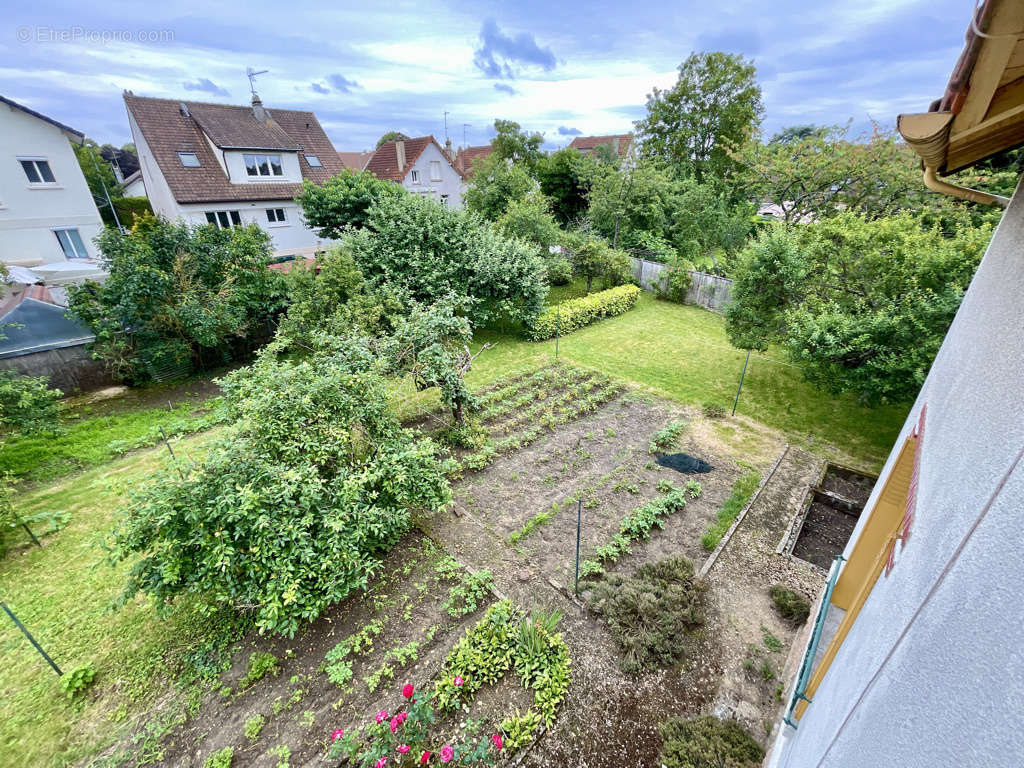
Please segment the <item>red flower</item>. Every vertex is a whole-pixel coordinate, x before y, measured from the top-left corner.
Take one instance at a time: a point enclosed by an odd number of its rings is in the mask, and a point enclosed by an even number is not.
[[[387,712],[382,710],[377,713],[376,718],[376,723],[379,724],[387,720],[389,716]]]
[[[453,759],[454,755],[454,750],[450,744],[447,744],[442,747],[440,754],[440,758],[442,763],[448,763]]]
[[[397,746],[397,750],[399,753],[404,755],[410,751],[410,746],[404,744]]]
[[[336,740],[344,735],[344,730],[339,728],[334,730],[331,737],[332,741]]]
[[[421,764],[426,764],[429,760],[431,755],[430,751],[424,751],[421,756],[420,761]]]
[[[384,757],[379,758],[375,764],[375,768],[384,768],[388,759],[385,755]]]
[[[501,735],[496,733],[491,736],[490,740],[497,750],[500,751],[503,747],[503,741]]]
[[[412,684],[406,684],[402,690],[402,694],[404,698],[409,699],[413,696],[414,688]]]
[[[406,720],[408,716],[406,712],[399,712],[395,717],[399,725],[403,724]]]
[[[463,685],[464,681],[462,677],[457,675],[454,678],[453,682],[456,687]]]
[[[392,718],[390,722],[390,729],[392,733],[395,733],[402,721],[397,717]]]

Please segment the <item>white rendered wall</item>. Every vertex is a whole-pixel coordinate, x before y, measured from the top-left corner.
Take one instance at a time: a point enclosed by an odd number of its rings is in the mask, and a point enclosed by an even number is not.
[[[275,255],[286,255],[294,253],[307,253],[320,247],[330,245],[334,241],[327,239],[319,238],[315,232],[306,226],[301,207],[290,199],[274,201],[186,204],[181,206],[181,217],[193,224],[207,224],[206,211],[238,211],[243,224],[256,223],[270,234]],[[271,208],[281,208],[285,210],[286,221],[282,224],[269,222],[266,211]]]
[[[225,150],[222,155],[230,182],[234,184],[289,183],[302,183],[302,177],[297,152],[247,150],[243,151]],[[248,175],[244,160],[245,154],[264,155],[277,155],[281,158],[282,176],[264,176],[252,177]],[[214,149],[216,155],[221,156],[221,149]]]
[[[451,165],[448,159],[438,148],[435,144],[430,143],[424,150],[403,181],[403,186],[411,192],[424,195],[440,201],[442,195],[448,195],[448,205],[452,208],[462,208],[462,202],[463,180]],[[430,166],[431,161],[440,161],[441,181],[431,181]],[[412,183],[412,170],[419,171],[419,183]]]
[[[99,255],[93,240],[102,230],[103,224],[67,135],[54,125],[5,104],[0,104],[0,262],[11,264],[33,264],[65,261],[65,256],[53,231],[57,228],[77,228],[90,257]],[[46,158],[57,183],[51,185],[30,185],[18,157]]]
[[[881,766],[932,768],[960,766],[1018,766],[1024,764],[1024,612],[1020,590],[1024,568],[1024,462],[1009,471],[1024,444],[1024,195],[1018,186],[896,445],[904,443],[924,404],[928,403],[915,523],[905,549],[899,549],[894,571],[879,579],[795,732],[784,724],[768,765],[791,768]],[[867,508],[872,504],[894,461],[894,449]],[[866,516],[846,547],[849,555]]]

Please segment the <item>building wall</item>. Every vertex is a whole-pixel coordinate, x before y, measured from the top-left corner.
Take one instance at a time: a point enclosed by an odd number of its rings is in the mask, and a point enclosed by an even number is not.
[[[67,395],[75,391],[88,391],[111,385],[115,382],[101,361],[93,359],[89,344],[80,344],[75,346],[53,349],[19,356],[0,359],[0,370],[10,370],[24,376],[47,376],[50,386],[59,389]]]
[[[143,178],[139,177],[123,187],[123,193],[125,197],[146,197],[146,191]]]
[[[218,147],[213,151],[218,158],[223,157],[228,177],[232,183],[241,184],[279,183],[288,182],[301,183],[302,179],[301,171],[297,152],[268,151],[243,151],[227,150],[222,153]],[[244,154],[258,154],[277,155],[281,156],[282,176],[258,177],[250,177],[247,172],[244,160]]]
[[[1024,362],[1024,195],[1018,187],[944,342],[869,503],[869,510],[923,406],[927,404],[915,521],[905,549],[897,545],[897,560],[890,576],[881,575],[795,731],[784,724],[768,765],[792,768],[899,765],[912,767],[1020,765],[1024,742],[1020,724],[1024,716],[1024,634],[1019,583],[1024,564],[1024,463],[1016,463],[1024,446],[1024,401],[1021,379]],[[868,516],[863,517],[846,550],[848,556]]]
[[[442,195],[448,195],[448,202],[450,208],[462,208],[463,180],[455,170],[445,155],[432,142],[424,150],[403,181],[403,186],[413,193],[428,196],[440,202]],[[432,181],[430,175],[430,161],[440,161],[441,181]],[[413,170],[419,171],[419,184],[414,184],[411,179]]]
[[[330,245],[333,241],[318,237],[316,233],[306,226],[301,207],[289,198],[285,200],[232,203],[216,203],[188,204],[180,206],[180,216],[192,224],[207,224],[205,213],[209,211],[238,211],[243,224],[256,223],[270,234],[275,255],[285,255],[307,253]],[[266,211],[270,208],[284,208],[286,220],[283,224],[269,222]]]
[[[53,231],[57,228],[77,228],[90,257],[99,255],[93,240],[103,228],[101,219],[69,140],[64,132],[51,124],[4,104],[0,104],[0,262],[27,265],[65,261],[65,256]],[[29,184],[18,157],[40,157],[48,161],[56,181],[55,185],[37,186]]]

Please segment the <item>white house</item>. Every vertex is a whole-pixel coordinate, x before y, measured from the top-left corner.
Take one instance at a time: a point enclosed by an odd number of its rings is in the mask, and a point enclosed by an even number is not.
[[[1024,758],[1024,605],[1021,598],[1024,492],[1024,246],[1024,192],[1019,185],[993,237],[855,529],[812,614],[798,669],[767,765],[773,768],[1019,766]],[[934,191],[980,203],[1006,204],[1006,200],[940,180],[1024,141],[1024,98],[1019,79],[1024,46],[1019,0],[986,0],[976,11],[963,52],[943,96],[927,112],[900,116],[899,131],[925,164],[924,184]]]
[[[306,225],[300,206],[294,202],[304,180],[322,183],[345,168],[313,112],[264,108],[257,96],[250,107],[139,97],[127,90],[124,95],[132,135],[138,154],[145,192],[155,213],[170,219],[226,227],[255,223],[270,234],[276,256],[309,256],[331,244]]]
[[[100,216],[70,142],[81,144],[85,138],[82,133],[0,95],[0,259],[4,264],[31,267],[72,261],[83,266],[99,254],[93,241],[103,228]]]
[[[378,148],[365,166],[365,170],[374,173],[378,178],[390,180],[400,184],[412,193],[430,197],[452,208],[461,208],[463,204],[464,174],[453,165],[452,159],[432,136],[386,142]]]
[[[128,197],[144,197],[147,195],[141,169],[134,172],[124,179],[122,183],[123,196]]]

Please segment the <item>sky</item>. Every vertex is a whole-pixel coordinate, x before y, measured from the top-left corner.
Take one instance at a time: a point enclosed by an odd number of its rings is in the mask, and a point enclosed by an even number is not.
[[[267,108],[312,109],[338,150],[369,150],[381,134],[394,129],[411,136],[432,134],[444,142],[446,110],[449,135],[454,145],[488,143],[495,118],[516,120],[527,130],[543,132],[548,150],[566,145],[575,135],[626,133],[644,113],[648,93],[673,86],[679,65],[692,51],[717,50],[741,54],[754,61],[764,96],[766,136],[788,125],[850,123],[853,134],[868,130],[873,120],[890,129],[898,113],[923,111],[940,96],[962,46],[973,0],[804,0],[641,3],[563,0],[478,0],[312,3],[302,0],[272,3],[232,0],[201,4],[167,0],[155,3],[115,0],[10,4],[0,31],[0,94],[76,128],[101,143],[123,144],[131,139],[121,94],[125,88],[144,96],[239,104],[251,101],[247,68],[268,71],[256,77],[256,88]]]

